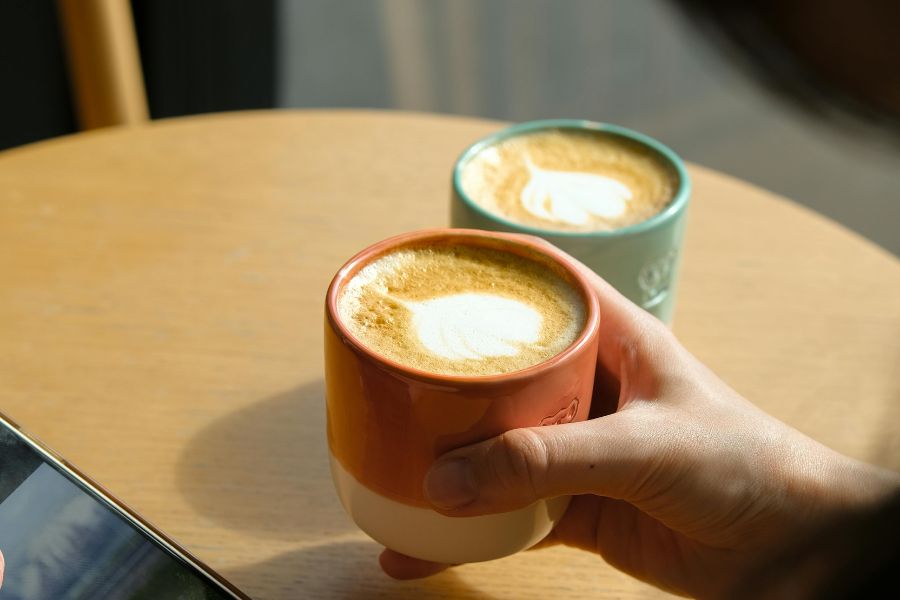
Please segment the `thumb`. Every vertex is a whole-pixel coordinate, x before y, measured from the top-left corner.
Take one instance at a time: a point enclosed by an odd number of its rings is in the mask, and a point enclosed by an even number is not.
[[[644,482],[643,478],[659,455],[654,449],[656,437],[643,434],[630,414],[642,409],[634,408],[585,422],[512,430],[486,441],[451,451],[438,459],[426,475],[424,483],[425,495],[438,511],[451,516],[469,516],[514,510],[531,504],[537,500],[565,495],[592,494],[627,500],[635,494]]]

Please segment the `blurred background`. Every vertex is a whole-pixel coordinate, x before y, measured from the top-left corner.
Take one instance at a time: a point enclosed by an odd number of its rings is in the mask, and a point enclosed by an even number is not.
[[[799,86],[804,72],[786,69],[775,78],[759,76],[789,64],[762,35],[751,33],[743,38],[727,28],[737,23],[745,34],[748,16],[733,11],[724,16],[713,7],[734,3],[644,0],[132,0],[132,5],[151,117],[162,118],[195,113],[256,108],[359,107],[428,111],[515,121],[555,117],[578,117],[623,124],[657,137],[687,159],[770,189],[839,222],[900,256],[900,129],[882,113],[817,103],[817,86]],[[0,149],[77,131],[57,6],[53,0],[19,0],[0,2]],[[848,22],[835,0],[795,1],[784,22],[818,25],[816,34],[825,47],[848,52],[878,38],[865,31],[855,37]],[[867,64],[873,81],[896,83],[900,58],[875,47],[856,64],[848,62],[848,72],[862,72]],[[900,21],[885,21],[875,8],[861,15],[900,31]],[[889,0],[878,4],[895,17],[900,3]],[[896,87],[882,86],[888,94],[900,94]]]

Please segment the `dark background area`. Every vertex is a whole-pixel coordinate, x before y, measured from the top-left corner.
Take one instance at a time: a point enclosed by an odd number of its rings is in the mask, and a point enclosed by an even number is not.
[[[274,0],[134,0],[132,5],[151,117],[160,118],[199,113],[274,106],[276,98],[277,47]],[[74,132],[77,128],[67,74],[61,28],[55,0],[18,0],[0,2],[0,102],[0,149]]]
[[[75,131],[76,123],[72,107],[55,4],[53,0],[20,0],[0,2],[0,96],[0,149],[6,148],[41,139]]]

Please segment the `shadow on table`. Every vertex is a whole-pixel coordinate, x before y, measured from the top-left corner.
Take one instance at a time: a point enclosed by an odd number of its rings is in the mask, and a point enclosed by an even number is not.
[[[259,563],[225,571],[224,575],[251,595],[273,599],[288,598],[342,598],[360,600],[389,598],[393,600],[441,598],[468,599],[483,599],[490,600],[491,596],[466,584],[452,569],[426,579],[413,581],[397,581],[389,578],[379,568],[377,558],[382,548],[372,541],[350,540],[322,544],[286,553]]]
[[[294,540],[305,538],[319,538],[357,530],[345,514],[334,491],[329,468],[325,428],[324,383],[320,378],[259,402],[214,421],[189,442],[179,460],[177,473],[179,489],[197,511],[225,527],[275,539]]]

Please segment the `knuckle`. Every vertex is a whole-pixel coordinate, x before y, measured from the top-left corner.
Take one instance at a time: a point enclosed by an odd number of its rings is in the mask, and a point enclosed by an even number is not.
[[[547,444],[536,432],[530,429],[516,429],[504,433],[501,437],[503,452],[497,466],[498,470],[496,474],[501,484],[506,488],[526,494],[529,499],[536,499],[540,497],[545,475],[549,467],[550,453]]]

